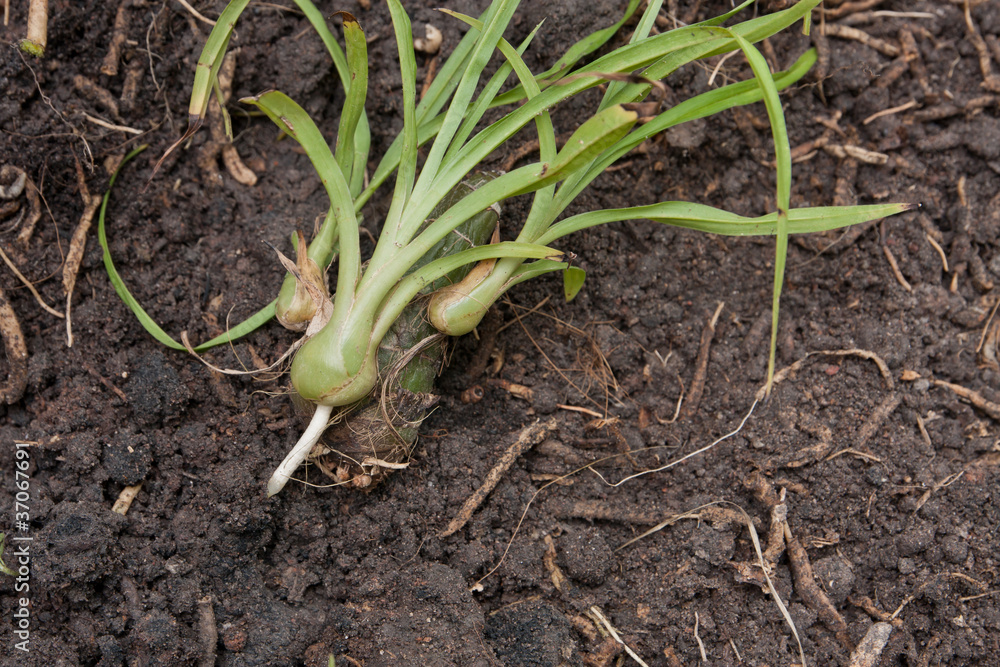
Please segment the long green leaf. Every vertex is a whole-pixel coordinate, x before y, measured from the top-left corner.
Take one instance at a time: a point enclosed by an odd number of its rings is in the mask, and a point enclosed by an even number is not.
[[[774,377],[779,317],[780,296],[782,289],[787,255],[788,235],[788,212],[790,205],[791,173],[791,151],[783,112],[777,90],[765,59],[756,48],[741,36],[734,33],[734,37],[746,56],[763,93],[763,98],[771,126],[775,149],[776,161],[776,199],[777,207],[776,252],[772,304],[772,326],[767,377],[767,390],[769,394]]]
[[[325,45],[331,57],[345,91],[349,92],[352,85],[352,67],[329,28],[323,15],[310,0],[294,0],[304,14]],[[354,162],[350,169],[344,169],[345,174],[350,174],[350,191],[356,198],[361,191],[364,183],[364,171],[367,167],[368,155],[370,147],[370,129],[368,120],[362,109],[361,115],[354,134],[353,143]]]
[[[539,244],[548,245],[570,234],[595,226],[619,221],[649,219],[653,221],[703,232],[729,236],[759,236],[776,235],[778,230],[778,211],[757,217],[746,217],[720,209],[698,203],[670,201],[651,205],[614,209],[607,209],[579,214],[565,219],[554,225],[535,242]],[[787,229],[790,234],[812,233],[837,229],[898,214],[912,208],[910,204],[878,204],[846,207],[811,207],[788,210]]]
[[[443,160],[446,164],[452,161],[455,154],[464,144],[484,115],[490,108],[497,94],[514,68],[513,63],[508,56],[507,62],[502,65],[486,85],[474,104],[466,115],[450,147]],[[533,40],[542,25],[538,24],[516,50],[518,56],[522,55]],[[440,10],[459,19],[476,28],[481,28],[481,22],[466,16],[447,10]],[[507,44],[506,40],[501,40],[500,46]],[[534,79],[528,70],[529,77],[534,84]]]
[[[338,279],[337,290],[334,300],[334,315],[341,309],[346,310],[350,306],[361,270],[359,230],[349,186],[324,137],[306,111],[289,97],[278,91],[270,91],[242,101],[259,108],[281,129],[298,142],[302,146],[318,173],[330,199],[335,224],[330,230],[325,223],[309,247],[309,255],[320,267],[326,267],[330,261],[322,262],[333,249],[332,244],[339,234],[341,252],[338,268]],[[287,277],[282,289],[283,295],[289,282]]]
[[[422,205],[407,211],[400,237],[409,238],[422,223],[428,211],[422,198],[436,183],[439,168],[460,127],[478,86],[481,74],[497,46],[520,0],[494,0],[496,11],[483,26],[482,30],[470,54],[461,79],[454,93],[437,136],[424,162],[419,179],[414,187],[414,196]],[[455,186],[453,182],[441,190],[442,196]]]
[[[588,35],[569,48],[557,61],[551,68],[536,76],[536,80],[543,85],[549,85],[552,80],[566,72],[582,58],[592,53],[607,43],[633,15],[640,4],[640,0],[630,0],[623,16],[615,23]],[[524,88],[519,86],[506,93],[495,101],[497,105],[511,104],[525,98]]]
[[[576,198],[583,189],[612,164],[644,141],[672,127],[688,121],[710,116],[727,109],[750,104],[762,100],[762,90],[756,80],[748,80],[707,91],[680,103],[661,113],[654,119],[637,127],[626,137],[599,157],[587,170],[582,170],[565,182],[560,188],[556,196],[557,203],[552,214],[557,215]],[[782,90],[800,80],[816,61],[817,55],[815,49],[809,49],[787,70],[774,76],[777,89]]]
[[[368,77],[368,65],[367,46],[364,32],[356,18],[348,12],[339,12],[342,16],[350,81],[341,115],[336,144],[335,157],[343,173],[349,176],[355,166],[356,132],[360,118],[364,116],[364,107],[367,93]]]
[[[408,16],[398,0],[388,0],[397,42],[402,77],[404,126],[402,136],[402,145],[393,198],[381,234],[388,244],[395,244],[397,239],[402,233],[402,216],[413,189],[416,178],[418,143],[418,123],[416,113],[416,64],[412,41],[411,24]],[[381,260],[378,247],[373,260],[377,262]]]

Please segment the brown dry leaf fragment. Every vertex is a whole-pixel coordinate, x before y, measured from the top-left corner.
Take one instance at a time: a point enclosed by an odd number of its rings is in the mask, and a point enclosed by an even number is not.
[[[569,581],[556,563],[557,553],[554,540],[551,535],[545,535],[544,542],[547,548],[543,558],[543,564],[548,572],[553,584],[558,591],[563,592],[568,591],[569,587]]]
[[[84,172],[78,160],[76,166],[78,185],[79,191],[84,203],[84,210],[79,222],[73,234],[63,267],[62,276],[63,285],[66,296],[66,304],[65,311],[67,338],[67,346],[72,348],[73,342],[71,309],[73,291],[82,260],[86,244],[86,237],[94,217],[103,199],[96,195],[92,196],[87,187]]]
[[[872,625],[851,655],[848,667],[874,667],[878,664],[883,650],[893,630],[892,623],[880,622]]]
[[[6,350],[9,367],[9,374],[6,383],[0,386],[0,399],[8,404],[13,404],[20,400],[26,389],[28,377],[28,353],[24,337],[19,322],[13,309],[4,292],[0,288],[0,330]]]
[[[530,401],[534,398],[534,393],[532,389],[526,386],[515,383],[502,379],[491,379],[487,382],[492,386],[497,386],[505,390],[513,396],[525,400]]]

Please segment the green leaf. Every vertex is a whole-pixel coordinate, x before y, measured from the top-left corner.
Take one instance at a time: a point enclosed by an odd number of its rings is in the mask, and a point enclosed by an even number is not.
[[[352,67],[326,23],[324,16],[310,0],[294,0],[304,14],[325,45],[331,57],[345,91],[349,91],[352,84]],[[360,120],[354,133],[354,162],[352,168],[343,170],[350,175],[350,187],[352,195],[357,197],[364,185],[364,172],[367,167],[368,156],[370,148],[370,129],[367,117],[362,111]]]
[[[359,230],[349,186],[325,139],[307,112],[289,97],[278,91],[270,91],[241,101],[258,107],[281,129],[287,133],[301,145],[320,176],[331,202],[332,217],[328,216],[316,238],[310,243],[308,255],[321,267],[327,267],[333,252],[333,244],[339,235],[340,250],[337,290],[334,300],[334,313],[348,308],[354,297],[354,292],[361,273]],[[294,277],[286,276],[280,298],[289,300],[294,292]]]
[[[767,390],[769,394],[774,377],[779,318],[780,295],[782,290],[787,253],[788,237],[788,210],[790,206],[791,172],[791,150],[783,112],[773,78],[764,58],[757,49],[741,36],[734,33],[734,37],[746,56],[763,93],[763,98],[771,126],[775,149],[776,161],[776,194],[777,210],[776,256],[774,272],[772,303],[772,325],[767,377]]]
[[[630,0],[629,4],[620,20],[610,26],[594,32],[580,40],[568,49],[551,68],[536,77],[539,82],[556,77],[567,71],[581,59],[597,50],[616,34],[621,27],[631,18],[640,4],[640,0]],[[497,99],[496,104],[500,105],[513,103],[525,97],[524,88],[517,87]]]
[[[193,120],[199,122],[204,117],[209,101],[209,94],[217,79],[218,71],[222,64],[236,22],[248,4],[250,0],[232,0],[223,11],[212,30],[200,55],[195,72],[195,79],[189,104],[189,123]]]
[[[359,121],[364,115],[368,81],[368,66],[367,45],[364,33],[358,21],[352,14],[343,11],[337,13],[342,16],[349,73],[349,83],[345,85],[347,93],[339,124],[335,155],[342,172],[346,175],[353,175],[352,170],[356,164],[355,153],[357,147],[355,137]]]
[[[569,266],[563,273],[563,282],[565,299],[567,303],[572,301],[583,287],[586,277],[586,272],[578,267]]]
[[[382,229],[381,237],[386,237],[389,242],[394,244],[401,231],[403,213],[412,193],[416,178],[418,143],[418,124],[416,112],[416,63],[412,40],[411,24],[408,16],[398,0],[389,0],[388,2],[396,37],[402,78],[404,123],[402,137],[402,147],[396,175],[396,180],[393,198]]]
[[[745,217],[720,209],[697,203],[673,201],[644,206],[594,211],[576,215],[559,222],[538,238],[536,243],[548,245],[571,233],[610,222],[645,219],[702,232],[733,236],[753,236],[776,235],[778,225],[778,213],[774,212],[755,218]],[[811,207],[788,210],[788,232],[792,234],[828,231],[890,216],[912,209],[912,204],[885,204],[839,207]]]
[[[536,190],[564,179],[585,166],[602,152],[627,134],[638,118],[638,114],[617,105],[603,110],[583,123],[571,136],[557,155],[552,164],[543,167],[536,182],[525,188],[509,192],[508,196],[515,196]]]

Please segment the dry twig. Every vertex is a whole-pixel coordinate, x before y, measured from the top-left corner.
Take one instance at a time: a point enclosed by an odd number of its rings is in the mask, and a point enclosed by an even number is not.
[[[711,344],[714,338],[717,323],[725,302],[720,302],[712,316],[702,331],[695,372],[687,395],[687,399],[682,409],[681,417],[690,418],[696,413],[704,390],[710,353]]]
[[[908,292],[912,292],[913,288],[903,275],[893,254],[887,245],[882,245],[883,252],[889,264],[893,274],[898,283]]]
[[[822,29],[825,35],[851,40],[857,41],[864,45],[874,49],[882,54],[893,58],[899,55],[900,51],[899,47],[885,40],[873,37],[861,30],[845,25],[829,23],[825,23]]]
[[[989,49],[972,17],[970,9],[970,3],[966,0],[964,8],[964,13],[968,36],[976,50],[982,75],[984,80],[981,86],[993,93],[1000,93],[1000,78],[993,74]]]
[[[122,48],[127,40],[128,18],[127,10],[131,4],[129,0],[125,0],[119,5],[112,30],[112,35],[108,50],[102,63],[101,72],[110,77],[117,77]]]
[[[932,378],[930,381],[937,386],[949,389],[961,398],[970,403],[974,407],[985,413],[993,419],[1000,420],[1000,405],[989,400],[977,392],[956,384]]]
[[[547,434],[556,429],[556,423],[553,418],[543,424],[537,422],[523,429],[515,443],[509,447],[481,484],[466,501],[456,516],[438,536],[443,538],[453,534],[462,528],[467,522],[515,461],[532,447],[542,441]]]
[[[23,395],[27,385],[28,375],[27,371],[28,355],[26,344],[20,325],[15,313],[2,288],[0,288],[0,330],[6,350],[9,367],[9,374],[6,383],[0,386],[0,399],[8,404],[16,403]]]
[[[84,172],[78,160],[76,166],[79,192],[84,203],[84,210],[77,227],[74,231],[63,267],[62,276],[64,290],[66,294],[66,304],[65,311],[67,338],[67,346],[72,348],[73,342],[71,309],[72,305],[72,296],[86,244],[86,236],[97,210],[100,206],[103,197],[96,195],[91,195],[87,186]]]
[[[124,516],[127,512],[135,498],[141,489],[143,483],[139,482],[138,484],[124,487],[120,493],[113,506],[112,511]]]

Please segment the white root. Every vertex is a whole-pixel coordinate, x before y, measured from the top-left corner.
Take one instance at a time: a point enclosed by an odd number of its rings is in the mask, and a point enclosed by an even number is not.
[[[272,475],[267,485],[267,497],[272,497],[282,490],[293,473],[305,460],[325,430],[333,410],[333,406],[318,405],[309,425],[298,441]]]

